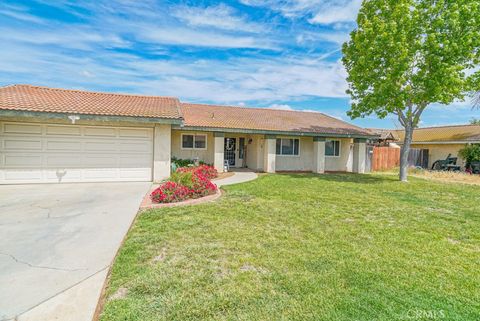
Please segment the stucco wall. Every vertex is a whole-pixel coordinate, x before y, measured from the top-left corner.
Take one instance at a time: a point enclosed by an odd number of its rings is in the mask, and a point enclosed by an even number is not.
[[[172,157],[187,159],[192,159],[196,157],[210,164],[213,164],[214,159],[214,138],[212,132],[199,132],[176,130],[172,130]],[[278,136],[278,138],[299,138],[300,141],[299,156],[288,156],[276,155],[275,159],[276,163],[276,171],[312,171],[313,167],[313,137],[283,136]],[[325,157],[325,171],[352,171],[353,161],[353,139],[337,139],[341,141],[340,146],[340,157]],[[263,171],[264,145],[264,135],[244,135],[239,135],[245,138],[247,143],[246,158],[246,164],[248,168],[259,171]],[[181,149],[181,133],[198,134],[207,134],[207,150],[189,150]],[[234,133],[229,136],[236,136]],[[247,142],[251,139],[251,143]]]
[[[429,169],[436,160],[440,160],[445,159],[450,154],[454,157],[458,157],[458,151],[466,146],[463,144],[412,144],[411,146],[412,148],[427,149],[429,150]],[[460,156],[457,161],[457,165],[465,166],[464,161]]]
[[[299,156],[294,156],[276,155],[276,171],[312,171],[313,157],[313,137],[288,137],[280,136],[277,138],[299,138]]]
[[[205,162],[209,164],[213,164],[214,160],[214,137],[212,132],[196,132],[192,131],[172,130],[172,146],[171,144],[172,152],[172,157],[183,159],[192,159],[196,157]],[[207,134],[207,150],[187,149],[181,149],[181,133],[190,134]]]
[[[246,163],[247,167],[256,170],[263,170],[263,144],[264,140],[263,139],[264,135],[249,135],[246,137],[247,141],[247,158]],[[248,143],[251,138],[251,143]]]
[[[346,171],[351,172],[353,163],[353,139],[341,139],[331,138],[336,140],[340,140],[340,157],[329,156],[325,156],[325,171]]]

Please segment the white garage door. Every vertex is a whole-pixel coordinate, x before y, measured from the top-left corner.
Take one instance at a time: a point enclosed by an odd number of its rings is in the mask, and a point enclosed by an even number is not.
[[[152,174],[153,150],[153,129],[147,128],[65,125],[4,122],[0,122],[0,184],[28,183],[69,182],[143,181],[150,181]]]

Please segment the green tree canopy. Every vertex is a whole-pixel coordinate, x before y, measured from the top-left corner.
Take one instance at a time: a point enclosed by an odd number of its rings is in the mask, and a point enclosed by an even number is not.
[[[381,118],[394,113],[405,130],[405,140],[402,147],[400,179],[406,180],[407,168],[407,159],[414,128],[417,127],[423,111],[432,103],[449,104],[457,100],[463,100],[468,95],[480,88],[480,72],[478,67],[480,60],[480,0],[364,0],[357,19],[357,27],[350,35],[350,40],[343,45],[343,62],[348,74],[348,92],[352,99],[350,117],[355,118],[375,114]]]

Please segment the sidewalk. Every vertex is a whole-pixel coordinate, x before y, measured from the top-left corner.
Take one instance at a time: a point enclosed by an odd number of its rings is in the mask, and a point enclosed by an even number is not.
[[[251,171],[239,170],[235,170],[234,175],[226,178],[222,179],[213,180],[212,182],[216,184],[218,187],[240,183],[247,182],[255,179],[259,176],[257,174]]]

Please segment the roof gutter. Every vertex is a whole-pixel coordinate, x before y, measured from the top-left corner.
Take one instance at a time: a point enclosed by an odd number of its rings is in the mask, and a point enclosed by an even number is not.
[[[183,119],[179,118],[172,118],[150,117],[130,116],[108,115],[98,115],[75,113],[67,113],[45,112],[19,111],[20,110],[0,110],[0,117],[4,116],[7,117],[19,117],[34,118],[57,119],[61,119],[63,120],[68,119],[73,115],[79,116],[81,120],[111,122],[131,122],[150,123],[165,124],[180,125],[183,123]]]
[[[416,144],[420,145],[425,144],[442,145],[453,144],[476,144],[480,143],[480,140],[473,140],[471,141],[412,141],[411,144]],[[402,145],[403,145],[403,141],[401,142],[397,142],[397,144]]]
[[[378,135],[372,135],[350,134],[326,133],[303,132],[295,131],[280,131],[266,130],[246,129],[224,128],[210,127],[188,126],[184,127],[180,125],[181,126],[172,126],[172,129],[178,130],[193,131],[208,131],[217,132],[234,133],[257,134],[277,135],[292,136],[319,137],[332,138],[336,137],[341,138],[356,138],[371,139],[378,138]]]

